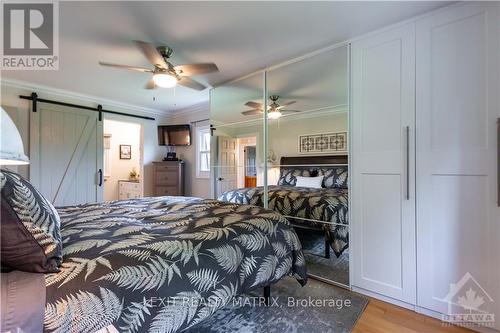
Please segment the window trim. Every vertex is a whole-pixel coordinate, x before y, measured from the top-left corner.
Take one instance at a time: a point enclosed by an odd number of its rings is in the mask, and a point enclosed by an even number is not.
[[[201,148],[201,137],[206,133],[210,133],[210,129],[208,125],[204,126],[197,126],[195,130],[196,134],[196,154],[195,158],[196,170],[196,178],[201,178],[206,179],[210,178],[210,162],[209,165],[209,170],[207,171],[202,171],[200,170],[201,158],[201,153],[206,153],[206,152],[210,153],[210,144],[209,146],[209,150],[207,151],[202,151]]]

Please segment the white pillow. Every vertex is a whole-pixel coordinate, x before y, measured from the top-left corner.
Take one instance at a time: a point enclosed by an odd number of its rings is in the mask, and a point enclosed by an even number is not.
[[[322,184],[324,176],[322,175],[323,176],[312,177],[308,177],[296,176],[297,181],[295,186],[298,187],[320,188],[322,188]]]

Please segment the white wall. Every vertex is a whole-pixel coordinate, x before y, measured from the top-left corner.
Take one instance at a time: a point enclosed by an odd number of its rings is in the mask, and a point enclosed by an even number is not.
[[[29,113],[31,109],[31,101],[20,99],[18,95],[30,95],[33,91],[37,92],[40,98],[52,99],[65,102],[96,107],[96,100],[85,97],[81,97],[77,94],[68,93],[45,87],[30,86],[30,83],[15,85],[9,84],[2,81],[1,85],[0,104],[7,107],[8,111],[19,130],[25,146],[25,152],[29,157]],[[105,118],[109,119],[126,121],[132,119],[143,125],[144,135],[144,170],[143,174],[144,184],[144,195],[149,196],[153,194],[153,179],[152,162],[160,160],[164,155],[164,147],[158,146],[157,135],[157,126],[161,123],[167,123],[170,117],[165,110],[165,115],[154,115],[145,113],[145,111],[136,109],[132,107],[128,108],[118,104],[116,105],[103,105],[104,107],[116,111],[128,113],[146,115],[157,119],[154,121],[107,114]],[[29,174],[29,166],[15,167],[24,177],[28,178]]]
[[[140,173],[140,178],[142,183],[142,167],[141,169],[142,151],[141,147],[142,141],[141,124],[130,122],[126,122],[104,119],[103,129],[105,134],[111,135],[110,139],[109,160],[109,170],[107,170],[109,177],[105,177],[104,188],[104,201],[119,200],[118,180],[128,180],[130,171],[134,168]],[[131,145],[131,159],[120,159],[120,145]]]
[[[192,196],[204,198],[210,198],[210,178],[196,178],[196,156],[196,134],[195,130],[196,126],[206,126],[210,123],[206,121],[199,123],[191,124],[191,136],[192,142],[191,146],[183,147],[176,147],[177,156],[185,161],[185,192],[186,196]],[[186,109],[181,112],[173,114],[170,124],[189,124],[196,121],[209,118],[209,106],[207,102],[206,104],[196,106],[191,109]]]
[[[289,117],[290,121],[282,117],[279,121],[271,121],[268,127],[269,149],[274,151],[278,163],[281,156],[298,156],[298,135],[348,131],[348,121],[347,112],[341,112],[339,113],[328,113],[324,115],[305,119],[296,117]]]

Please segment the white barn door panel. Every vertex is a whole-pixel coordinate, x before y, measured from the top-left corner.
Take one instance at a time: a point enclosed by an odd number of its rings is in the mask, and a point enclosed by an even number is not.
[[[498,3],[469,3],[441,11],[417,22],[417,55],[416,59],[417,81],[417,190],[418,306],[442,313],[448,313],[448,295],[451,284],[457,283],[469,272],[488,294],[484,296],[477,285],[475,290],[484,302],[480,309],[496,315],[496,328],[500,329],[500,258],[500,209],[497,204],[497,120],[500,116],[499,103],[499,64],[500,20]]]
[[[415,227],[414,138],[415,132],[414,123],[415,55],[414,24],[410,24],[388,31],[352,43],[352,109],[351,200],[350,204],[352,232],[351,243],[353,266],[353,286],[407,303],[414,304],[416,291]]]
[[[55,206],[70,205],[97,202],[103,201],[103,187],[98,185],[101,180],[103,152],[103,136],[102,121],[98,121],[98,113],[90,111],[52,106],[41,106],[37,112],[31,112],[30,117],[30,180]]]

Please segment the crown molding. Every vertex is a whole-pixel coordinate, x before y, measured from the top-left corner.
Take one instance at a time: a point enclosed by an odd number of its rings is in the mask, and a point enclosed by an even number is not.
[[[346,104],[342,104],[338,105],[320,108],[306,111],[302,111],[301,113],[295,113],[284,115],[276,120],[270,118],[268,124],[273,124],[278,122],[285,123],[291,121],[295,121],[299,119],[311,119],[324,116],[340,114],[344,113],[348,113],[350,107]],[[211,120],[212,124],[219,127],[224,128],[242,128],[254,126],[262,124],[263,118],[257,118],[255,119],[245,120],[238,122],[231,123],[227,123],[216,120]]]
[[[36,84],[24,81],[1,78],[0,81],[0,85],[8,87],[27,90],[31,90],[40,93],[58,97],[74,99],[89,103],[101,104],[107,108],[117,108],[125,111],[133,111],[135,114],[147,116],[166,117],[170,116],[171,112],[168,111],[143,107],[137,105],[125,103],[98,97],[92,95],[88,95],[66,90],[43,85]]]

